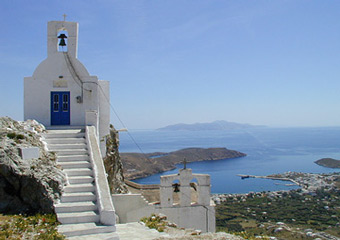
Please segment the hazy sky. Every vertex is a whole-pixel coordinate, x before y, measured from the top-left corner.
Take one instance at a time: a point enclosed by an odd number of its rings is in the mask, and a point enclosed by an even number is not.
[[[111,82],[111,101],[123,122],[129,128],[154,128],[176,123],[208,122],[218,120],[274,126],[340,126],[340,1],[282,0],[253,1],[225,0],[119,0],[70,0],[66,1],[26,0],[2,0],[0,4],[0,16],[1,28],[0,51],[0,116],[9,116],[17,120],[23,120],[23,78],[31,75],[38,64],[46,58],[47,22],[53,20],[62,20],[64,12],[68,15],[67,21],[79,22],[79,39],[78,58],[88,68],[90,74]],[[112,113],[112,121],[118,129],[122,127]]]

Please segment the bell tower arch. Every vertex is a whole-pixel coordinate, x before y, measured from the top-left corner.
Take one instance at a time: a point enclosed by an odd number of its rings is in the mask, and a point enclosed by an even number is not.
[[[67,30],[60,30],[58,33],[58,37],[57,37],[59,41],[58,44],[58,48],[59,52],[67,52],[68,50],[67,51],[68,44],[67,40],[68,38],[68,34]]]
[[[48,36],[47,51],[48,57],[55,54],[59,52],[63,52],[67,51],[70,57],[77,58],[77,54],[78,48],[77,44],[78,40],[78,23],[74,22],[58,21],[49,21],[48,24]]]

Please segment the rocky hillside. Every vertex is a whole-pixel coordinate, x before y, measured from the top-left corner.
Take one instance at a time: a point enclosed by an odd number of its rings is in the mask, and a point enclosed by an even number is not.
[[[46,151],[44,145],[40,139],[39,133],[44,132],[44,127],[35,121],[28,121],[20,123],[8,117],[2,117],[0,120],[0,213],[33,213],[37,212],[50,213],[54,212],[53,203],[60,197],[63,186],[65,182],[65,176],[62,171],[58,168],[55,162],[55,155]],[[20,148],[26,148],[29,147],[39,147],[39,158],[22,160]]]
[[[188,148],[168,153],[158,152],[145,154],[135,153],[121,153],[121,156],[124,168],[124,174],[126,178],[130,179],[134,179],[148,176],[153,174],[170,170],[175,169],[177,164],[183,163],[184,159],[186,159],[186,162],[192,162],[210,160],[217,160],[234,158],[246,156],[246,154],[237,151],[224,148]]]

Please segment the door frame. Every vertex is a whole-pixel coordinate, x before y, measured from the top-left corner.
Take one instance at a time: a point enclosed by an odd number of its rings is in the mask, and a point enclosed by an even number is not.
[[[50,106],[51,121],[51,125],[70,125],[70,92],[68,91],[51,91]]]

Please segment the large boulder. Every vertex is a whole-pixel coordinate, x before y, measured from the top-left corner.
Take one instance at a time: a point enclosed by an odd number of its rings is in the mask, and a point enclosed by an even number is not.
[[[45,213],[50,213],[54,212],[53,203],[59,200],[64,185],[66,181],[65,174],[61,171],[56,164],[56,158],[55,154],[48,152],[40,139],[40,135],[44,130],[44,126],[36,122],[31,120],[24,122],[17,122],[8,117],[2,117],[0,120],[0,213],[34,213],[38,212]],[[39,158],[23,159],[21,149],[26,148],[32,148],[37,147]]]

